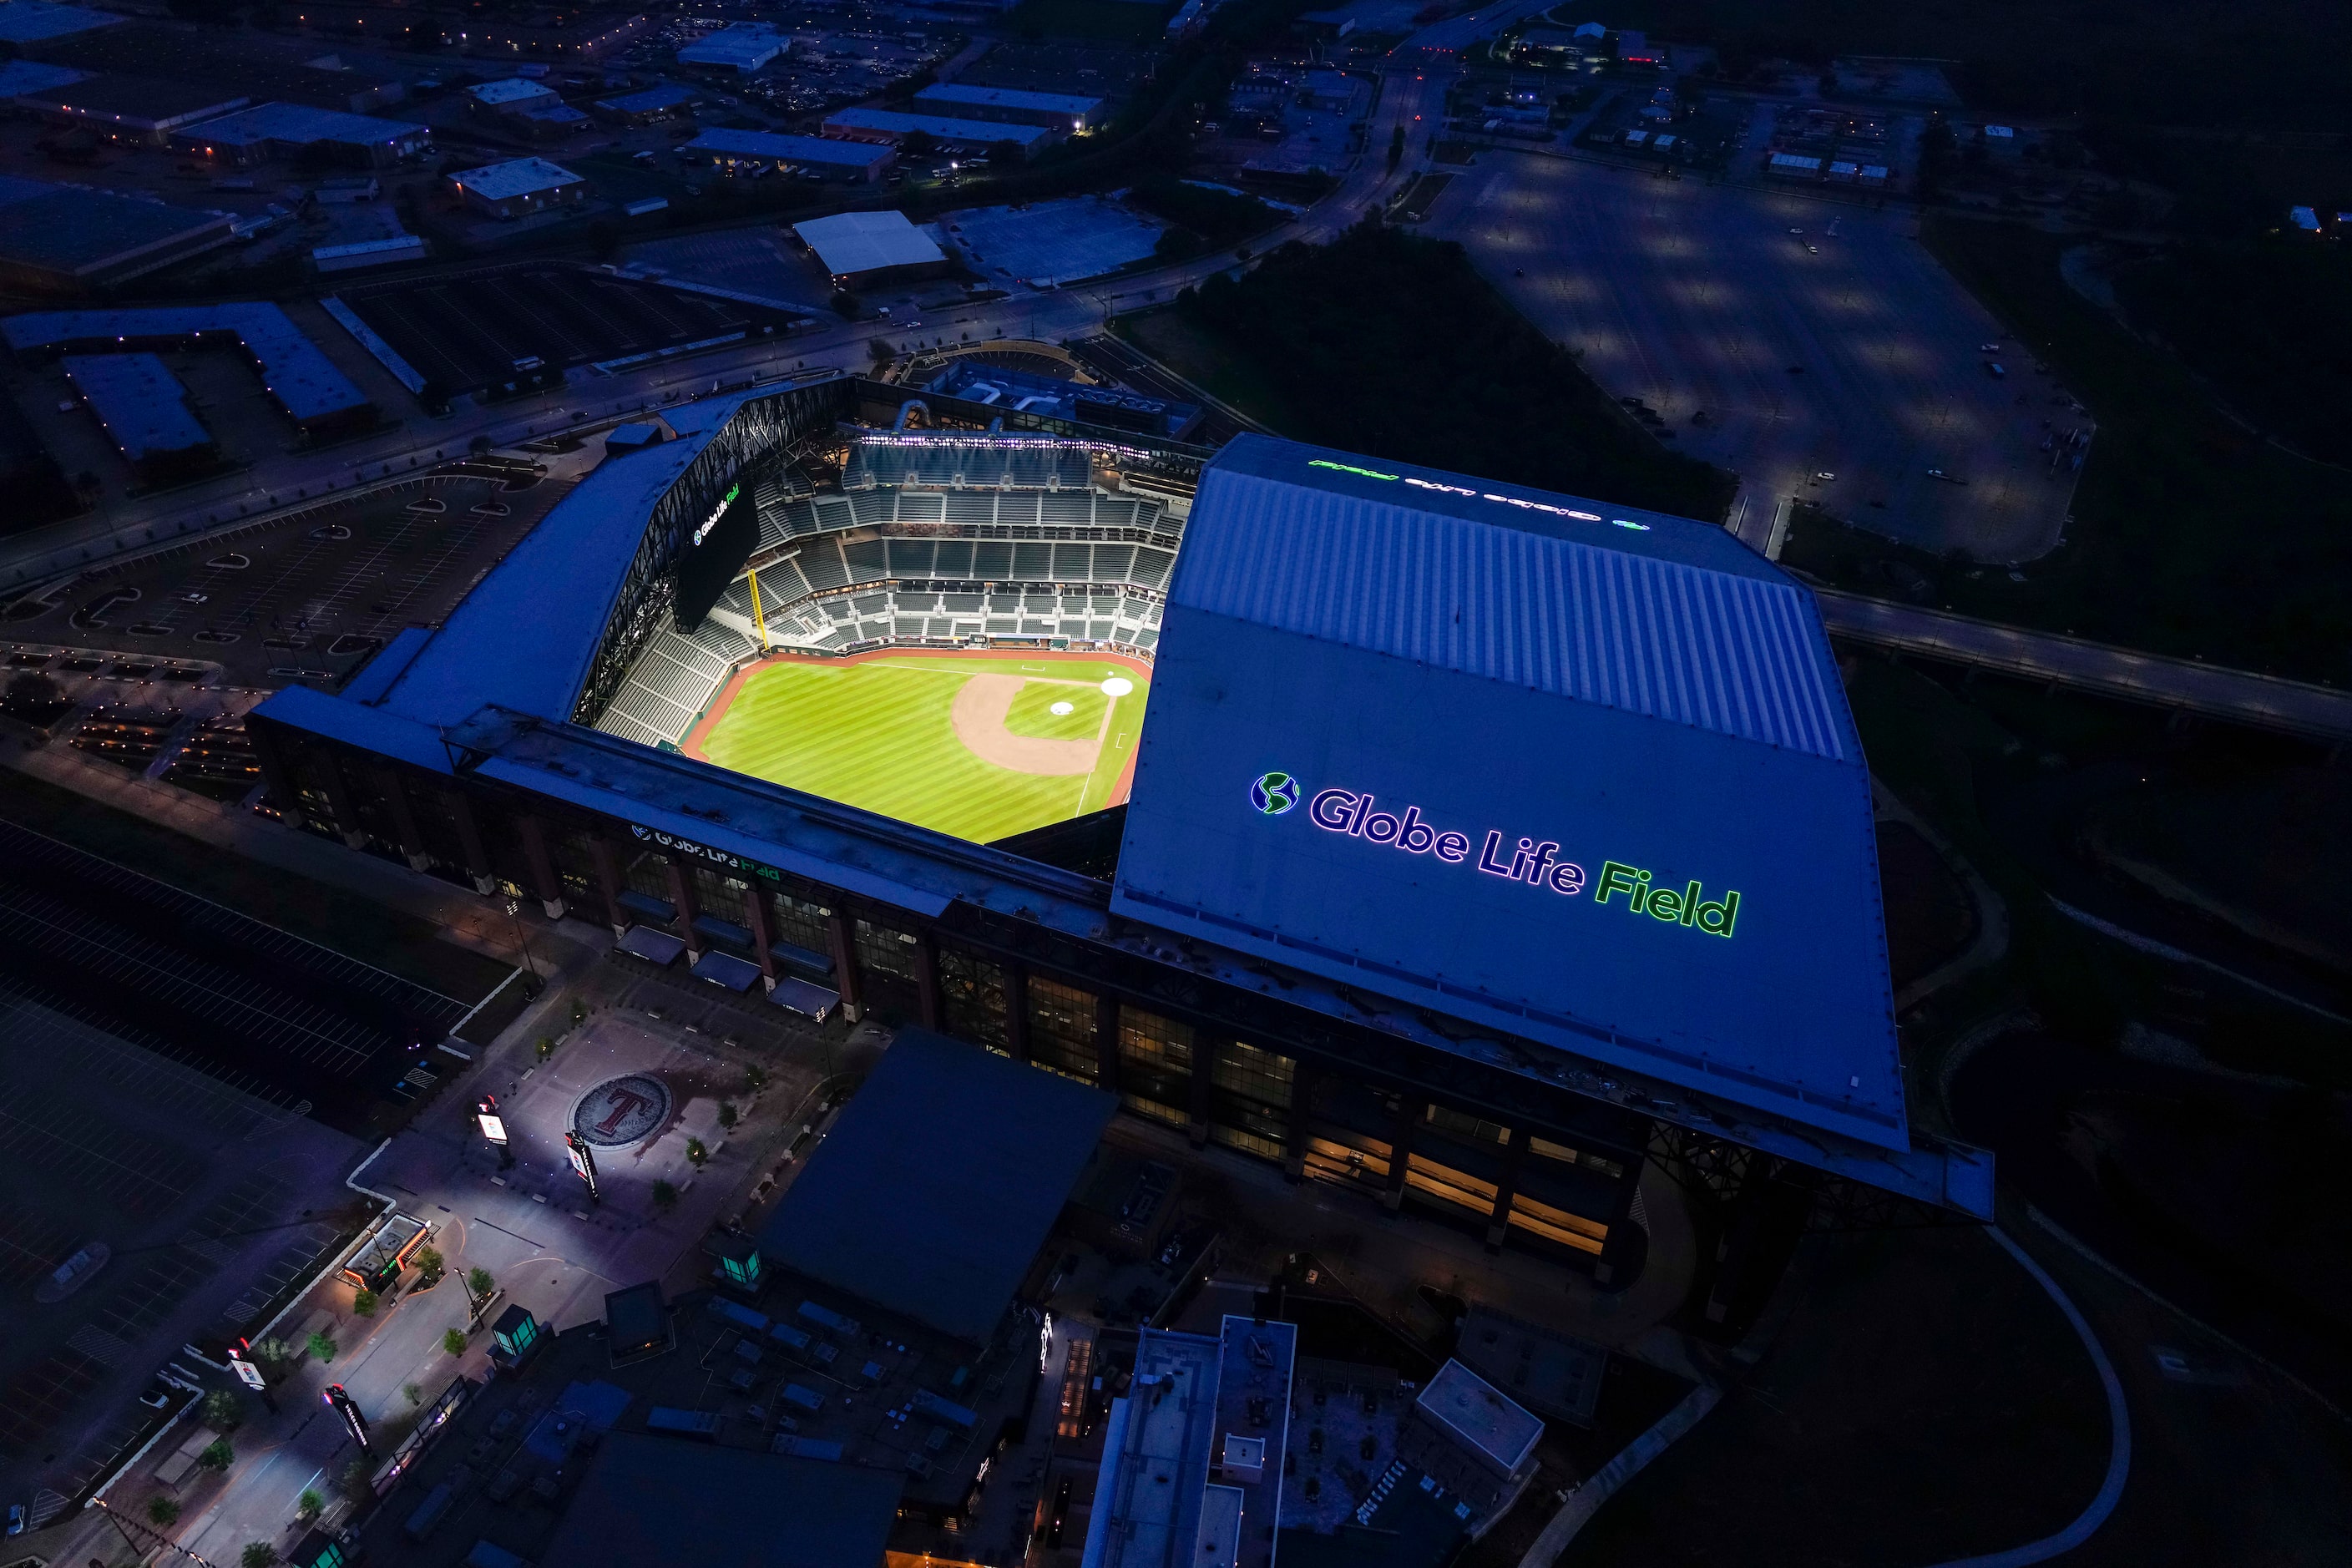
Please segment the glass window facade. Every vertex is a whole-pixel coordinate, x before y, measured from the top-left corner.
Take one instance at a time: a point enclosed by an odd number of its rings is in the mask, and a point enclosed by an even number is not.
[[[918,1003],[915,937],[892,927],[861,919],[854,921],[856,950],[866,1005],[890,1011],[903,1017],[912,1016]]]
[[[1119,1081],[1122,1103],[1129,1110],[1154,1120],[1178,1126],[1188,1125],[1193,1057],[1193,1033],[1191,1026],[1127,1004],[1119,1010]]]
[[[1004,971],[998,964],[950,949],[942,949],[940,958],[943,1023],[950,1033],[978,1042],[995,1054],[1006,1055]]]
[[[1224,1144],[1271,1159],[1282,1159],[1288,1133],[1296,1064],[1292,1058],[1238,1041],[1231,1041],[1216,1053],[1212,1076],[1211,1136]]]
[[[1032,976],[1028,983],[1030,1056],[1033,1063],[1088,1083],[1098,1082],[1099,1071],[1097,1040],[1096,994],[1044,977]]]

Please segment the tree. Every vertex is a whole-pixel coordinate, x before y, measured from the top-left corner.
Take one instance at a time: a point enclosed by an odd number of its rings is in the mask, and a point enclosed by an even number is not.
[[[8,684],[6,697],[9,704],[36,709],[55,702],[60,699],[61,688],[54,678],[43,672],[28,670],[16,674]]]
[[[836,291],[831,298],[830,303],[835,311],[845,320],[855,321],[863,313],[863,303],[852,293],[845,289]]]
[[[551,1057],[556,1043],[551,1037],[542,1036],[535,1040],[534,1048],[539,1060],[544,1062]]]
[[[740,1114],[736,1107],[730,1101],[721,1101],[718,1109],[717,1119],[719,1126],[725,1130],[732,1130],[740,1121]]]
[[[1392,171],[1397,168],[1402,160],[1406,150],[1406,134],[1404,127],[1400,123],[1393,131],[1388,153],[1388,167]]]
[[[313,1521],[323,1510],[325,1500],[321,1494],[314,1489],[306,1489],[299,1496],[296,1506],[296,1515],[298,1521],[307,1525]]]
[[[485,1268],[477,1267],[470,1269],[465,1279],[469,1296],[477,1306],[489,1299],[496,1288],[495,1279]]]
[[[202,1468],[218,1472],[226,1470],[234,1462],[236,1454],[227,1437],[219,1437],[199,1453],[196,1463]]]
[[[698,1169],[702,1167],[709,1158],[709,1151],[699,1139],[689,1138],[687,1144],[686,1154],[689,1162]]]
[[[150,1500],[145,1511],[151,1522],[160,1527],[168,1527],[179,1519],[182,1510],[181,1504],[173,1497],[159,1495]]]
[[[251,1542],[244,1547],[240,1558],[241,1568],[271,1568],[281,1561],[276,1548],[268,1542]]]
[[[446,1269],[446,1259],[437,1248],[428,1246],[418,1250],[415,1260],[424,1283],[428,1286],[437,1283]]]
[[[919,130],[910,132],[900,140],[898,149],[902,155],[908,158],[920,158],[938,153],[939,145],[935,136]]]
[[[325,1330],[313,1331],[307,1341],[307,1348],[310,1354],[323,1363],[331,1362],[337,1351],[337,1346],[331,1335]]]
[[[442,1342],[444,1350],[452,1356],[463,1356],[467,1347],[467,1336],[460,1329],[452,1328],[445,1332]]]
[[[273,1337],[266,1337],[252,1343],[249,1358],[268,1374],[281,1375],[287,1366],[297,1358],[296,1348],[285,1340]]]
[[[203,1402],[201,1417],[205,1425],[222,1434],[234,1433],[241,1425],[245,1415],[243,1400],[236,1391],[224,1389],[213,1391],[205,1395]]]
[[[424,1392],[420,1384],[412,1382],[404,1385],[403,1394],[412,1408],[422,1405],[424,1397]]]
[[[362,1289],[356,1291],[353,1301],[353,1310],[356,1315],[364,1318],[372,1318],[378,1309],[379,1300],[377,1293],[370,1289]]]
[[[667,1180],[659,1180],[653,1185],[652,1197],[656,1205],[664,1209],[673,1207],[678,1199],[677,1189]]]
[[[339,1490],[352,1502],[364,1503],[373,1499],[373,1468],[366,1458],[361,1458],[350,1461],[341,1473],[337,1483]]]
[[[896,352],[887,341],[878,336],[868,341],[869,355],[877,366],[887,364],[896,355]]]
[[[762,1068],[755,1065],[746,1068],[745,1080],[748,1093],[755,1095],[763,1088],[768,1077]]]

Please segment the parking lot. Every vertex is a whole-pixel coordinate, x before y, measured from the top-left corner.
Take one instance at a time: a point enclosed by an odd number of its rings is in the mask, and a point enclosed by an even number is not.
[[[257,1097],[351,1126],[467,1012],[475,999],[449,997],[13,824],[0,822],[0,988],[193,1067]],[[157,1176],[165,1197],[184,1183],[184,1173]]]
[[[691,294],[563,264],[525,263],[446,278],[387,283],[344,290],[342,300],[444,395],[505,387],[526,367],[554,372],[783,324],[782,317],[730,300]]]
[[[1738,471],[1745,483],[1734,514],[1741,537],[1762,545],[1780,501],[1799,496],[1855,523],[1937,552],[1958,551],[1992,563],[2032,560],[2056,545],[2074,486],[2073,432],[2089,432],[2090,418],[1919,246],[1909,212],[1819,201],[1777,191],[1717,186],[1554,157],[1485,148],[1438,200],[1423,233],[1464,242],[1485,274],[1548,335],[1580,353],[1584,366],[1612,397],[1643,399],[1680,449]]]
[[[351,1195],[340,1180],[362,1151],[357,1141],[26,996],[13,972],[0,976],[0,1069],[11,1089],[0,1117],[0,1496],[31,1504],[35,1517],[63,1510],[161,1424],[178,1403],[150,1381],[191,1342],[215,1347],[254,1326],[279,1287],[314,1271],[344,1231]],[[78,1253],[105,1248],[109,1257],[61,1298],[51,1275]],[[0,860],[14,865],[19,846],[11,841]]]
[[[26,641],[121,650],[151,659],[201,659],[220,665],[230,686],[276,688],[299,679],[329,684],[344,677],[406,625],[438,623],[479,575],[520,539],[568,487],[534,483],[512,489],[491,479],[437,474],[417,486],[310,511],[226,538],[148,557],[51,594],[46,610],[21,604],[6,626],[10,637]]]

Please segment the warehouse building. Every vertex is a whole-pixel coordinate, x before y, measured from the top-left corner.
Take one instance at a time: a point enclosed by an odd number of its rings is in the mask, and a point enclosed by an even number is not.
[[[589,184],[582,176],[546,160],[530,157],[486,165],[450,175],[451,184],[469,208],[493,217],[509,220],[579,205],[588,199]]]
[[[885,144],[825,138],[731,130],[709,130],[685,144],[684,151],[705,154],[720,165],[745,163],[766,164],[814,178],[860,184],[877,183],[896,163],[895,150]]]
[[[915,94],[914,102],[922,112],[971,121],[1034,125],[1068,132],[1084,132],[1097,127],[1105,105],[1100,98],[959,84],[934,84]]]
[[[315,147],[339,163],[355,167],[384,168],[424,151],[431,132],[421,124],[281,102],[264,104],[176,129],[168,135],[169,145],[175,151],[238,167],[291,157]]]
[[[19,357],[63,353],[106,354],[153,347],[194,348],[235,345],[247,357],[272,398],[295,425],[313,435],[333,434],[374,424],[377,412],[365,396],[277,305],[262,301],[210,305],[28,313],[0,319],[0,337]]]
[[[0,175],[0,279],[22,288],[56,292],[89,292],[125,282],[227,244],[235,238],[235,217],[227,213],[177,207],[109,192]]]
[[[836,288],[852,290],[936,277],[951,265],[940,246],[897,210],[844,213],[795,225],[793,232],[811,249],[831,275]]]
[[[188,405],[185,389],[161,359],[150,353],[63,356],[61,363],[68,381],[142,484],[165,484],[208,469],[219,460],[214,439]]]
[[[1025,160],[1055,139],[1055,133],[1044,126],[992,122],[969,118],[910,113],[851,107],[832,112],[823,124],[825,136],[898,144],[915,133],[924,134],[943,148],[976,153],[1007,146]]]
[[[744,76],[754,74],[788,52],[791,36],[763,23],[737,23],[709,34],[698,41],[678,48],[676,58],[681,64],[731,70]]]

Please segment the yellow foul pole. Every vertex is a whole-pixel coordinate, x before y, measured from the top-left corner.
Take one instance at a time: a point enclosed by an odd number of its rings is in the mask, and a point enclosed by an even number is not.
[[[761,607],[756,572],[748,572],[747,575],[749,580],[755,623],[759,630],[761,650],[770,652],[772,647]]]

